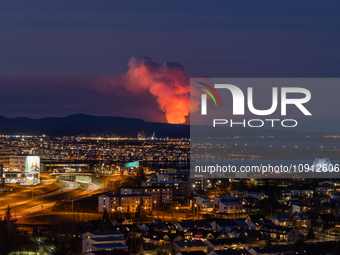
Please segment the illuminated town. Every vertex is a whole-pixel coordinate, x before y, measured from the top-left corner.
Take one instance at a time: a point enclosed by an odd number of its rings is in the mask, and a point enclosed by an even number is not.
[[[0,224],[7,224],[7,232],[8,244],[12,254],[185,254],[199,255],[249,254],[311,254],[298,250],[302,247],[320,252],[326,250],[334,250],[340,238],[340,225],[339,206],[340,182],[314,179],[216,179],[190,175],[189,169],[190,153],[190,141],[186,138],[157,138],[154,132],[150,138],[138,134],[135,138],[105,137],[63,137],[3,135],[0,140],[1,181],[0,210],[3,220]],[[230,157],[235,157],[235,147],[240,146],[235,143],[230,148]],[[214,144],[204,144],[203,149],[212,148]],[[245,151],[236,157],[249,157]],[[15,243],[16,249],[9,246]]]
[[[340,71],[340,1],[275,0],[224,0],[208,1],[186,0],[1,0],[0,8],[0,255],[340,255]]]

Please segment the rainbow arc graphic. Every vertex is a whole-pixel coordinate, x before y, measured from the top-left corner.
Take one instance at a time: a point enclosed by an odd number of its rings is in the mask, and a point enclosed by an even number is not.
[[[200,82],[196,82],[210,89],[217,97],[222,107],[222,102],[220,97],[216,90],[211,86],[207,84]],[[212,93],[208,90],[204,88],[198,87],[196,88],[203,90],[205,92],[211,97],[215,104],[216,107],[217,105],[217,103]]]

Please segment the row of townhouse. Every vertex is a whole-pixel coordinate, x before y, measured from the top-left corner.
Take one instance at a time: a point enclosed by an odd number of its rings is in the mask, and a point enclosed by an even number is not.
[[[293,252],[291,248],[287,246],[281,245],[275,245],[277,246],[259,247],[255,247],[248,250],[244,249],[234,249],[218,250],[214,250],[208,253],[207,255],[264,255],[289,255],[293,254]],[[206,255],[203,251],[193,251],[191,252],[179,252],[175,255]]]
[[[172,249],[175,250],[177,255],[186,255],[189,251],[191,255],[202,253],[199,255],[210,254],[221,254],[217,251],[228,251],[228,254],[246,255],[253,254],[260,254],[265,251],[266,241],[271,240],[275,242],[283,241],[293,243],[301,238],[299,231],[295,228],[276,225],[271,220],[267,219],[262,215],[249,215],[245,220],[219,219],[212,219],[208,221],[202,220],[193,221],[189,220],[174,222],[176,223],[167,222],[163,222],[159,219],[155,219],[150,223],[143,224],[139,227],[141,236],[144,243],[152,246],[156,246],[171,245]],[[262,221],[263,224],[258,228],[250,229],[251,224],[257,221]],[[284,249],[282,253],[276,254],[285,254]],[[253,247],[260,246],[255,249]],[[210,253],[214,251],[217,253]]]
[[[307,228],[311,227],[311,219],[309,215],[305,213],[299,213],[292,217],[287,216],[289,215],[283,214],[276,214],[268,219],[267,219],[262,215],[251,215],[247,217],[245,221],[248,225],[250,229],[259,229],[265,225],[274,225],[286,227],[291,227],[295,226]]]
[[[266,225],[261,228],[260,227],[260,231],[265,238],[268,239],[275,241],[277,241],[296,242],[301,236],[300,232],[295,228],[290,227],[274,226],[270,225]]]
[[[209,240],[204,242],[200,240],[194,240],[175,241],[172,243],[172,247],[175,251],[177,255],[215,255],[264,255],[262,254],[271,255],[276,255],[293,254],[292,249],[288,246],[284,245],[280,245],[263,247],[250,247],[248,243],[244,239],[240,238],[230,238],[226,239],[214,240]]]
[[[128,250],[124,236],[121,232],[117,231],[109,231],[105,232],[87,232],[82,235],[82,253],[85,254],[98,251],[123,251],[127,252]]]
[[[174,241],[172,244],[173,249],[178,253],[179,252],[189,252],[202,251],[206,254],[207,254],[212,251],[223,250],[234,249],[238,249],[245,250],[249,249],[249,245],[244,239],[240,238],[227,238],[223,239],[209,240],[205,241],[199,240],[190,240]]]

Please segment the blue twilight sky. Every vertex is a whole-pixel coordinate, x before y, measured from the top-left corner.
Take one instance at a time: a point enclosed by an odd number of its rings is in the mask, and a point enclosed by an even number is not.
[[[86,86],[82,89],[82,84],[87,82],[87,77],[94,78],[125,73],[128,69],[127,63],[133,55],[147,56],[157,63],[176,62],[182,65],[188,75],[216,77],[338,77],[340,73],[340,1],[264,1],[244,0],[230,1],[171,1],[57,0],[0,0],[0,90],[0,114],[7,117],[26,116],[36,118],[50,116],[63,116],[74,113],[84,113],[98,115],[137,117],[152,121],[165,121],[164,115],[151,95],[147,94],[137,96],[127,94],[98,92]],[[338,93],[340,89],[332,93]]]

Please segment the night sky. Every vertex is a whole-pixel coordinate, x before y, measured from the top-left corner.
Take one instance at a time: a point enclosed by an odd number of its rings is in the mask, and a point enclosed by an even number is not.
[[[51,116],[65,116],[75,113],[84,113],[93,115],[135,117],[150,121],[167,122],[166,113],[168,105],[161,106],[159,102],[165,99],[151,87],[139,87],[141,77],[132,82],[126,73],[134,67],[128,66],[129,60],[136,55],[152,58],[139,64],[160,79],[160,74],[171,78],[174,70],[184,80],[178,86],[163,79],[161,89],[166,85],[174,86],[182,91],[190,76],[221,77],[338,77],[340,62],[340,4],[333,1],[168,1],[132,1],[44,0],[2,0],[0,4],[0,115],[7,117],[25,116],[35,118]],[[174,62],[180,65],[162,64],[164,62]],[[173,94],[172,98],[177,98],[180,94]]]

